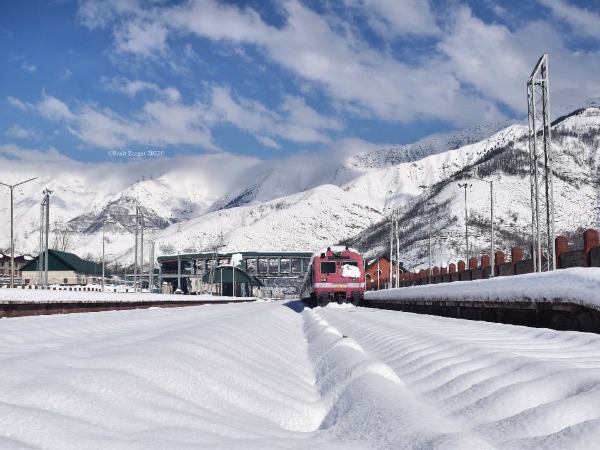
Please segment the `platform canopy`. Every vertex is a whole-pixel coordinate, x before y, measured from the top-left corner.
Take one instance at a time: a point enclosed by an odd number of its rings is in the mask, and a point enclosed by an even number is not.
[[[235,272],[235,283],[247,283],[252,286],[262,286],[262,283],[256,278],[249,275],[248,273],[241,269],[230,265],[222,265],[215,268],[214,274],[213,283],[232,283],[234,280],[234,270]],[[205,283],[210,283],[210,273],[205,273],[201,280]]]

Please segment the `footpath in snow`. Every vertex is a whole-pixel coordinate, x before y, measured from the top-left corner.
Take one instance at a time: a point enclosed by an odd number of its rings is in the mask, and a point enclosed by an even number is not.
[[[357,449],[438,448],[577,449],[596,448],[600,434],[600,336],[586,333],[564,332],[335,305],[306,310],[300,302],[257,302],[250,303],[0,319],[0,448],[105,449],[223,448],[232,449]]]

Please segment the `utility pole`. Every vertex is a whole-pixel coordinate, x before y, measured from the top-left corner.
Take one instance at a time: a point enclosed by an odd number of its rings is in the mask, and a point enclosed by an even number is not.
[[[465,200],[465,228],[466,250],[466,266],[468,270],[469,264],[469,256],[468,233],[468,224],[467,201],[467,188],[469,188],[473,185],[471,184],[464,182],[466,183],[458,183],[459,188],[464,188],[465,192],[464,194]]]
[[[428,218],[429,238],[429,250],[428,271],[428,283],[431,284],[432,282],[432,250],[431,229],[431,217],[430,214]]]
[[[534,265],[534,272],[549,271],[556,269],[554,237],[554,209],[553,186],[553,156],[551,142],[551,128],[549,98],[548,54],[544,54],[539,60],[527,83],[530,165],[531,202],[532,212],[532,257]],[[542,259],[543,249],[548,253],[545,263]]]
[[[36,177],[11,185],[1,182],[0,184],[5,186],[10,189],[10,213],[11,217],[10,232],[11,258],[11,278],[10,287],[14,288],[15,267],[14,260],[14,231],[13,208],[14,198],[13,194],[14,188],[18,186],[33,180],[38,177]]]
[[[150,245],[149,267],[149,288],[151,294],[154,284],[154,260],[155,244],[154,240],[151,240]]]
[[[139,209],[136,205],[135,222],[135,234],[134,257],[134,275],[133,282],[134,292],[137,292],[137,286],[138,264],[138,235],[139,213]]]
[[[140,292],[142,292],[143,283],[144,277],[144,217],[142,213],[141,218],[141,228],[140,257],[140,264],[141,268],[140,283],[139,282],[140,288]]]
[[[399,211],[396,217],[396,288],[400,287],[399,286],[399,281],[400,277],[399,272],[399,241]]]
[[[105,290],[105,225],[108,223],[115,223],[112,221],[105,222],[102,223],[102,280],[101,284],[103,293]]]
[[[394,235],[393,231],[394,225],[395,212],[392,212],[392,214],[390,220],[390,247],[389,270],[389,277],[388,288],[389,288],[393,287],[392,282],[393,276],[393,270],[392,266],[393,258],[393,243]]]
[[[38,269],[39,283],[47,289],[48,287],[48,250],[49,228],[49,196],[53,191],[46,189],[43,191],[44,197],[41,203],[40,226],[40,252],[38,258]],[[43,265],[39,261],[43,259]]]
[[[479,180],[490,184],[490,215],[491,249],[491,257],[490,255],[491,263],[491,268],[490,277],[495,277],[495,262],[494,231],[494,218],[493,195],[493,180],[488,181],[477,177],[473,177]]]
[[[428,245],[429,249],[428,274],[428,283],[431,284],[433,280],[432,279],[432,231],[431,227],[432,211],[432,207],[437,205],[433,202],[427,202],[428,223],[429,239]]]

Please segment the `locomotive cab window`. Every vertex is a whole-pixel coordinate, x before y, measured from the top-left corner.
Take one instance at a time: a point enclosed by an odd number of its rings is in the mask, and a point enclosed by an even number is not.
[[[357,266],[358,268],[358,263],[355,261],[345,261],[341,264],[346,265],[353,266]]]
[[[332,274],[336,273],[336,266],[335,262],[321,262],[321,268],[320,270],[321,274]]]

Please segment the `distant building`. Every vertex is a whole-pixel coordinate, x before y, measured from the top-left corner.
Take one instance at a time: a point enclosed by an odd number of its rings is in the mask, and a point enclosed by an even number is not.
[[[313,252],[268,252],[198,253],[174,255],[166,255],[158,257],[158,262],[160,267],[159,282],[163,289],[165,284],[169,285],[173,292],[179,289],[185,293],[191,293],[202,292],[210,280],[211,270],[213,275],[213,292],[225,293],[229,290],[233,293],[233,286],[221,286],[221,274],[227,279],[227,283],[232,281],[234,272],[230,269],[225,271],[217,270],[219,266],[231,266],[233,261],[236,267],[252,278],[256,279],[257,283],[246,280],[247,287],[246,295],[250,294],[249,289],[259,287],[264,295],[272,297],[279,295],[291,296],[297,295],[307,270]],[[236,296],[241,286],[236,286]],[[240,280],[246,275],[241,274]],[[215,291],[215,284],[219,285]],[[235,284],[239,283],[236,278]]]
[[[91,261],[86,261],[71,253],[54,250],[48,250],[48,284],[75,285],[101,283],[102,271],[102,265]],[[24,284],[42,284],[44,280],[43,268],[38,267],[38,256],[21,267],[21,271]]]
[[[372,290],[385,289],[391,287],[390,280],[390,261],[388,257],[383,256],[369,262],[365,270],[366,290]],[[392,281],[395,286],[396,268],[396,264],[392,262],[391,264],[392,272]],[[400,273],[404,273],[406,271],[400,262]]]
[[[0,253],[0,279],[2,280],[2,284],[5,284],[10,281],[11,273],[11,256],[6,254]],[[21,279],[21,268],[30,261],[32,260],[32,257],[28,255],[14,255],[15,273],[15,280]]]

